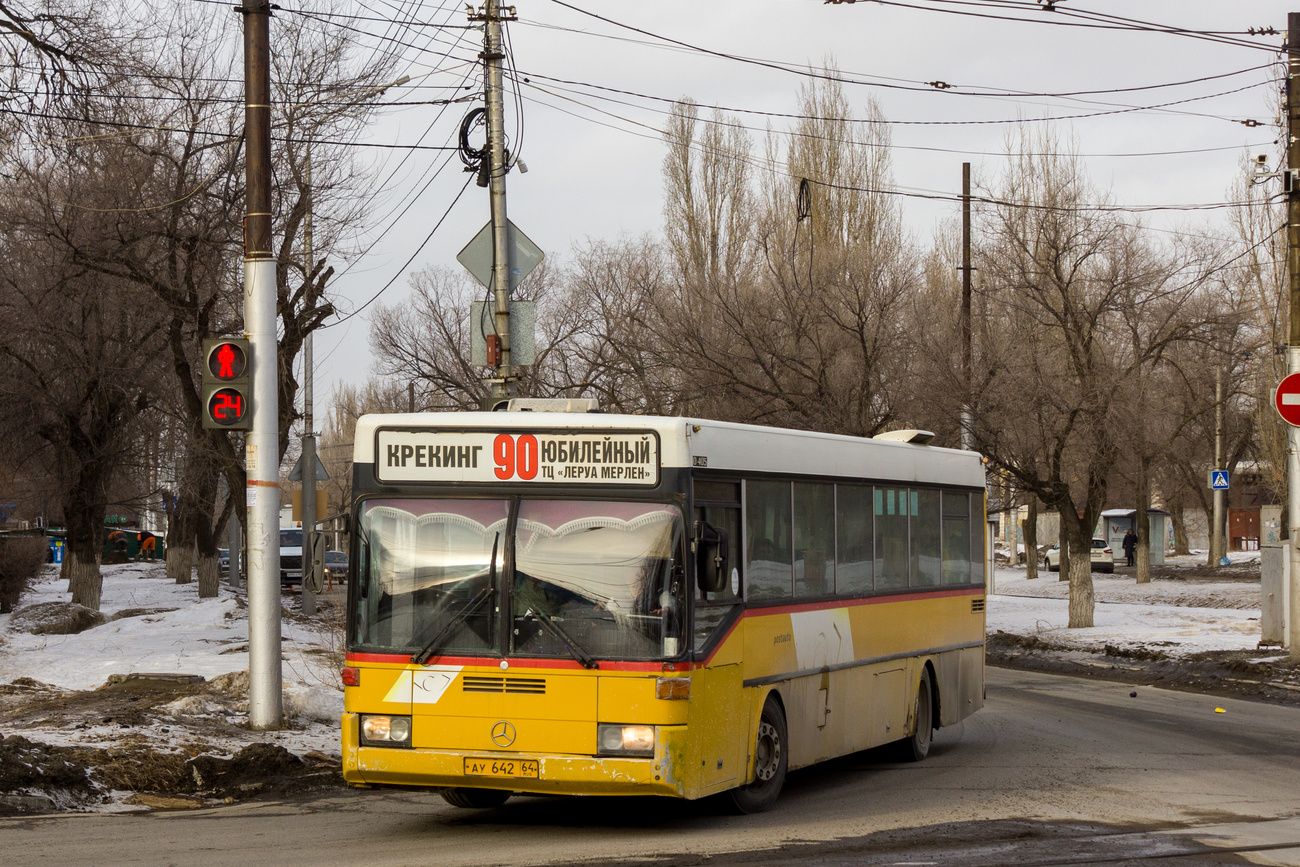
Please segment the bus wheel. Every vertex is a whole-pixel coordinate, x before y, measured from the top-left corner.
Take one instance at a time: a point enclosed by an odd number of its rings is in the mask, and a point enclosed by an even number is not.
[[[450,805],[461,808],[472,808],[483,809],[499,807],[509,799],[511,792],[503,790],[468,788],[445,788],[440,793],[443,799]]]
[[[933,729],[933,702],[929,668],[923,668],[918,688],[915,711],[916,728],[911,737],[905,739],[900,743],[903,761],[919,762],[927,756],[931,745]]]
[[[788,762],[788,739],[786,721],[779,703],[774,697],[768,696],[762,711],[754,755],[754,781],[730,792],[734,805],[739,812],[747,814],[768,811],[774,804],[784,783]]]

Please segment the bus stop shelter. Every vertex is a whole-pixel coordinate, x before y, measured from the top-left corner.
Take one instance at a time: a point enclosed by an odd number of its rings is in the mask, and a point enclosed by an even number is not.
[[[1123,539],[1130,528],[1136,533],[1136,509],[1111,509],[1102,512],[1098,535],[1106,539],[1112,550],[1117,561],[1123,558]],[[1165,552],[1169,545],[1169,512],[1157,509],[1148,509],[1150,556],[1150,565],[1163,565]]]

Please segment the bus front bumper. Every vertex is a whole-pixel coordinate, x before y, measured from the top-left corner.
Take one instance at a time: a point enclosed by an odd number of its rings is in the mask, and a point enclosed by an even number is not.
[[[345,782],[356,785],[378,785],[485,788],[544,794],[591,795],[653,795],[684,797],[683,788],[673,779],[671,764],[661,753],[654,758],[601,757],[566,755],[522,755],[518,753],[391,748],[359,746],[359,714],[344,713],[342,717],[342,768]],[[469,775],[465,773],[466,758],[518,762],[522,759],[537,760],[539,774],[535,777],[504,777]]]

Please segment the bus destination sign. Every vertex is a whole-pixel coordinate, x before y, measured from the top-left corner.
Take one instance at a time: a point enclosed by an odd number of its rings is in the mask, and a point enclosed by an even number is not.
[[[455,482],[476,484],[513,483],[657,485],[659,476],[659,446],[657,436],[650,432],[527,432],[523,431],[455,432],[432,430],[380,430],[376,433],[376,480],[382,483],[438,483]]]

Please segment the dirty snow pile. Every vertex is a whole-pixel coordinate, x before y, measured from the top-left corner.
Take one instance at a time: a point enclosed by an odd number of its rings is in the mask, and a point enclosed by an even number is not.
[[[33,681],[62,690],[97,690],[115,677],[144,673],[200,676],[209,682],[237,682],[248,667],[248,628],[246,599],[223,582],[217,598],[199,599],[197,583],[177,584],[167,578],[162,562],[103,566],[102,622],[75,634],[53,634],[21,630],[39,629],[43,612],[66,607],[71,597],[55,566],[49,566],[22,597],[13,615],[0,615],[0,685]],[[107,745],[120,738],[147,736],[151,739],[179,743],[191,735],[184,725],[185,718],[218,717],[227,724],[210,746],[235,751],[253,739],[282,746],[295,753],[320,752],[338,755],[338,721],[343,707],[336,662],[342,634],[338,616],[308,620],[287,611],[282,624],[285,731],[253,733],[242,726],[247,724],[246,680],[223,701],[210,695],[183,698],[171,709],[179,723],[161,732],[128,732],[110,722],[103,725],[56,725],[20,732],[27,738],[58,746]]]
[[[1236,569],[1224,570],[1224,577],[1205,576],[1197,564],[1205,562],[1203,556],[1169,558],[1150,583],[1137,585],[1132,569],[1110,574],[1092,573],[1096,602],[1093,628],[1068,629],[1068,582],[1060,581],[1058,574],[1039,570],[1039,578],[1026,580],[1024,566],[998,566],[987,606],[987,629],[990,635],[998,631],[1041,639],[1062,647],[1098,652],[1107,645],[1128,650],[1155,649],[1172,658],[1206,652],[1256,650],[1261,638],[1260,583],[1257,570],[1252,577],[1241,577]],[[1232,554],[1233,567],[1251,567],[1259,552],[1245,552]]]

